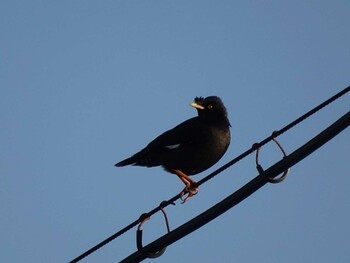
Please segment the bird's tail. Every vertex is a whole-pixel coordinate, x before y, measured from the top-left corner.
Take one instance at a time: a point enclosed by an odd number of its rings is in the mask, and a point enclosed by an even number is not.
[[[133,155],[132,157],[126,159],[115,164],[115,166],[120,167],[134,164],[135,163],[135,159]]]

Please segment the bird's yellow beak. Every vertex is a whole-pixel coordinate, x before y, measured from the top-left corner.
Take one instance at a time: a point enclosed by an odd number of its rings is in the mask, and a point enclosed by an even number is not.
[[[197,109],[203,110],[206,108],[204,107],[203,106],[198,104],[194,102],[193,102],[189,105]]]

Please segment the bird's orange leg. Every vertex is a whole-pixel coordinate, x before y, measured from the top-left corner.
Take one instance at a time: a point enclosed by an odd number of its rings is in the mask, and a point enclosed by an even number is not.
[[[185,203],[189,198],[198,193],[198,190],[199,188],[196,182],[187,175],[181,171],[179,170],[174,170],[175,173],[185,185],[186,187],[180,192],[182,203]],[[183,199],[182,200],[182,196],[187,192],[188,192],[188,195]]]

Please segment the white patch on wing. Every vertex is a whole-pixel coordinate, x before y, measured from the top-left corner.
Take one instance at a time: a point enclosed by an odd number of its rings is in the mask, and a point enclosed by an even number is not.
[[[165,146],[165,148],[170,149],[170,150],[178,148],[181,144],[176,144],[172,145],[169,145]]]

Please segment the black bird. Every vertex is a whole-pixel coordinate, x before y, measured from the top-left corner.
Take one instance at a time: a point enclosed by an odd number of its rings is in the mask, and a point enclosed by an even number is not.
[[[187,120],[170,130],[160,135],[139,152],[115,165],[119,167],[129,165],[152,167],[161,165],[166,171],[176,174],[187,187],[181,192],[181,196],[188,192],[187,196],[183,201],[183,203],[198,192],[198,186],[195,181],[190,178],[189,175],[195,175],[213,166],[225,153],[230,143],[230,123],[227,117],[227,111],[221,99],[217,95],[204,98],[197,96],[191,105],[197,109],[198,116]]]

